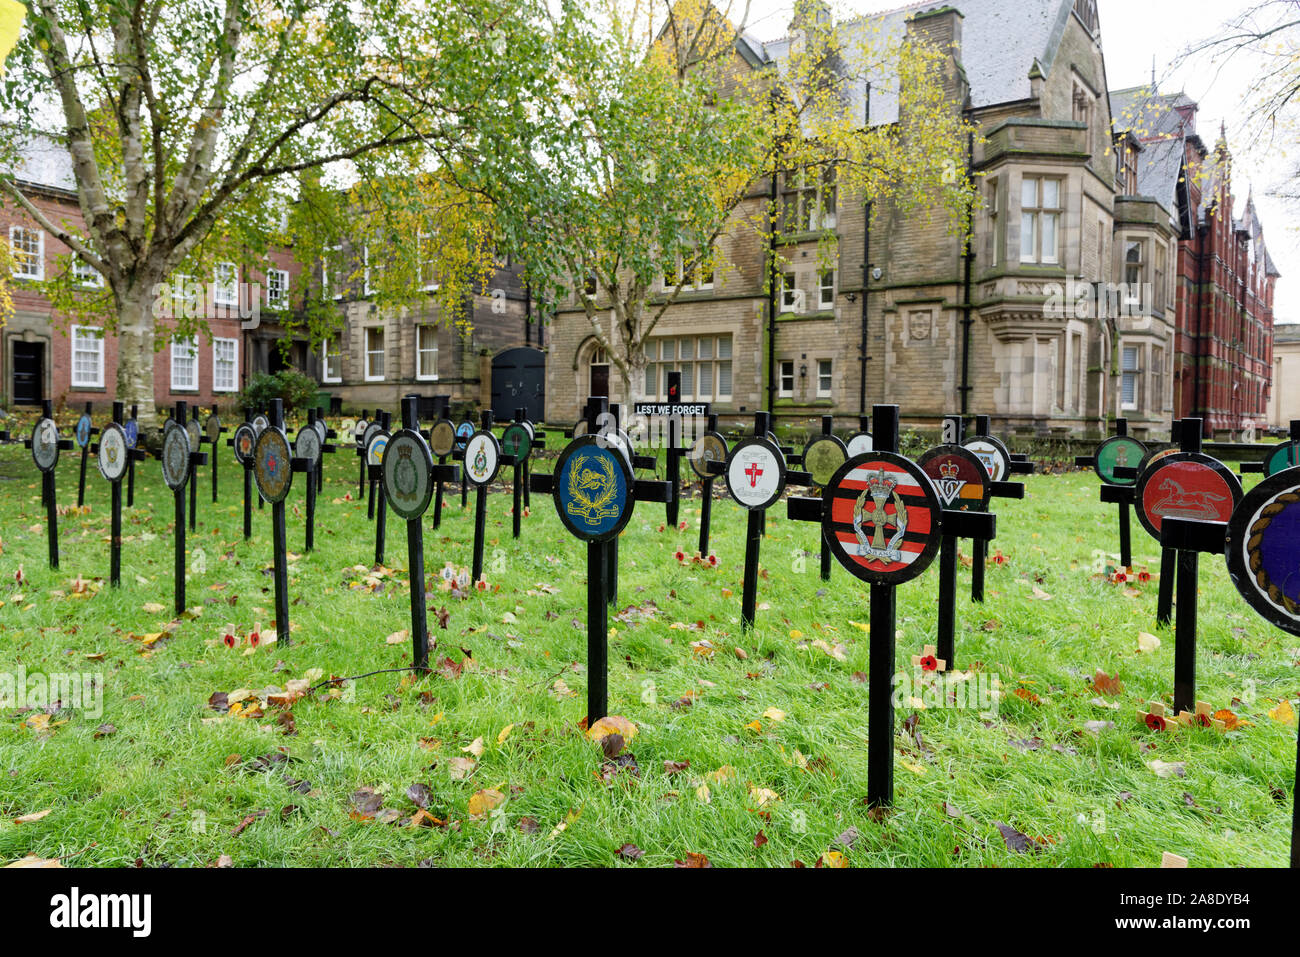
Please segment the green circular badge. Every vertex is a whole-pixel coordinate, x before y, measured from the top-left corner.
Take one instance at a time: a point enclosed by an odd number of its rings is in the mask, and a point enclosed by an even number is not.
[[[1101,443],[1095,455],[1094,470],[1103,481],[1109,484],[1128,486],[1136,484],[1137,478],[1117,478],[1114,473],[1115,467],[1127,467],[1138,468],[1147,453],[1147,449],[1141,442],[1128,436],[1114,436]]]

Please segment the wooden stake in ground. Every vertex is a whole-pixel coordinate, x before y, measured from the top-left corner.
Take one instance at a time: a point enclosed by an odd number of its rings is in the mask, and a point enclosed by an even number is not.
[[[291,490],[294,462],[288,438],[283,427],[283,407],[281,399],[272,399],[268,424],[257,437],[253,452],[254,474],[261,498],[272,505],[273,527],[273,560],[277,639],[284,644],[290,644],[290,630],[287,576],[287,538],[285,522],[285,500]]]

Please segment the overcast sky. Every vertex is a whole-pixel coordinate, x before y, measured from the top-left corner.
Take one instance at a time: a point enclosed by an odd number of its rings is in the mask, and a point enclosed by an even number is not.
[[[1237,216],[1243,211],[1248,189],[1251,185],[1270,253],[1283,277],[1277,281],[1274,318],[1278,322],[1300,321],[1300,227],[1288,226],[1287,206],[1267,194],[1287,179],[1290,170],[1279,146],[1247,148],[1245,132],[1240,121],[1242,96],[1250,84],[1252,66],[1249,58],[1238,56],[1219,69],[1203,58],[1174,67],[1173,63],[1186,48],[1221,33],[1225,22],[1257,4],[1243,0],[1097,0],[1109,88],[1113,90],[1150,83],[1153,55],[1160,92],[1184,91],[1200,105],[1196,128],[1209,146],[1215,142],[1221,120],[1227,124],[1229,146],[1233,152]],[[786,35],[793,4],[790,0],[751,0],[749,31],[764,40]],[[866,13],[897,8],[903,4],[878,0],[841,0],[832,3],[838,14],[848,11]],[[746,0],[732,0],[738,12]],[[962,0],[947,0],[960,10]]]

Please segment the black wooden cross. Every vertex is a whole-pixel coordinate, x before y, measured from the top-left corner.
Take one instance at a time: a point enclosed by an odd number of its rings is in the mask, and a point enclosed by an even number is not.
[[[1227,523],[1183,518],[1165,517],[1161,523],[1161,545],[1177,556],[1177,616],[1175,626],[1174,673],[1174,710],[1176,716],[1181,712],[1193,713],[1196,706],[1195,660],[1197,621],[1197,597],[1199,578],[1199,553],[1204,552],[1223,555]]]
[[[47,513],[48,554],[49,568],[58,570],[59,566],[58,521],[55,475],[56,458],[55,463],[48,469],[42,469],[42,497]],[[47,419],[53,422],[53,409],[51,400],[43,400],[42,405],[42,421]],[[56,439],[57,450],[71,450],[75,443],[70,439]],[[24,441],[25,448],[32,449],[32,437]]]
[[[1160,578],[1158,584],[1157,609],[1157,625],[1166,626],[1172,621],[1174,610],[1175,579],[1177,564],[1176,550],[1162,545],[1161,552]],[[1171,424],[1171,441],[1182,452],[1200,452],[1202,448],[1201,419],[1189,420],[1174,420]],[[1140,478],[1139,467],[1116,468],[1117,478]],[[1136,501],[1136,487],[1134,487],[1134,501]]]
[[[808,486],[813,478],[806,472],[786,469],[786,451],[777,444],[770,428],[770,414],[764,411],[755,412],[753,438],[763,440],[768,450],[776,452],[777,482],[775,496],[763,506],[747,505],[746,545],[742,597],[741,623],[743,631],[752,629],[755,620],[757,584],[761,541],[765,533],[766,510],[776,504],[787,485]],[[709,470],[715,474],[727,475],[738,453],[745,454],[745,449],[752,446],[752,440],[741,440],[731,449],[726,463],[709,462]],[[753,486],[762,475],[761,469],[751,476],[750,482]],[[735,499],[735,488],[729,488]],[[746,505],[739,498],[738,504]]]
[[[671,492],[667,481],[635,480],[630,462],[620,458],[626,466],[625,477],[628,493],[617,529],[609,536],[589,537],[571,529],[575,534],[587,541],[587,603],[588,671],[587,718],[589,728],[608,713],[608,619],[610,600],[607,594],[610,561],[608,554],[630,517],[635,502],[667,502]],[[593,396],[587,400],[587,423],[604,423],[603,429],[592,429],[593,435],[577,436],[569,448],[580,447],[582,443],[597,444],[604,450],[611,444],[623,445],[620,439],[610,439],[609,418],[607,397]],[[554,495],[558,512],[564,522],[565,508],[562,499],[568,491],[557,486],[555,474],[533,474],[529,480],[534,492]],[[614,453],[621,457],[626,450],[619,449]],[[565,461],[567,448],[559,462]]]
[[[708,555],[711,517],[711,509],[713,498],[713,485],[716,477],[708,470],[708,463],[705,462],[705,474],[701,480],[701,512],[698,553],[702,559],[706,559]],[[716,434],[718,426],[718,416],[714,413],[708,414],[706,434]]]
[[[88,430],[85,444],[81,445],[80,468],[77,505],[80,509],[84,503],[88,456],[91,450],[92,438],[101,431],[92,425]],[[84,406],[84,417],[90,417],[92,409],[92,403],[87,401]]]
[[[245,541],[250,541],[252,534],[252,506],[254,481],[253,477],[254,467],[253,455],[251,449],[248,457],[241,457],[235,449],[237,461],[241,464],[243,473],[243,536]],[[234,449],[239,439],[239,432],[245,428],[252,430],[251,422],[246,421],[234,430],[235,434],[226,441],[227,446]]]
[[[201,463],[194,462],[191,468],[189,479],[190,509],[189,513],[190,531],[196,532],[197,512],[197,498],[198,476],[197,470],[194,466]],[[199,436],[199,441],[193,444],[192,452],[201,452],[203,444],[203,437],[202,424],[199,419],[200,413],[199,407],[196,403],[192,408],[191,413],[192,421],[199,426],[196,431]],[[186,420],[182,417],[178,423],[183,427],[187,426]],[[206,463],[206,454],[201,462]]]
[[[996,537],[996,514],[975,509],[944,508],[942,515],[942,533],[939,556],[939,592],[935,657],[945,663],[945,670],[954,670],[956,666],[955,635],[956,592],[959,540],[965,538],[973,540],[973,547],[983,546],[983,551],[987,554],[987,543]],[[962,445],[964,424],[961,415],[951,415],[944,418],[943,444]],[[1015,486],[1023,491],[1023,486],[1016,483],[1005,483]]]
[[[865,571],[865,566],[851,568],[841,553],[836,555],[854,575],[868,581],[870,609],[868,688],[868,803],[874,807],[887,807],[893,802],[894,692],[897,614],[895,589],[899,583],[883,573],[878,575]],[[873,451],[895,456],[898,446],[898,405],[876,405],[872,414]],[[822,498],[794,497],[788,498],[788,515],[792,520],[820,522],[825,536],[828,526],[826,511],[833,503],[836,490],[832,488]],[[935,509],[927,538],[948,530],[949,512]],[[994,520],[990,513],[959,513],[953,515],[953,522],[972,523]],[[923,572],[928,562],[921,556],[913,563],[916,570],[905,573],[913,577]],[[969,528],[962,524],[958,533],[991,533],[988,527]],[[938,505],[939,501],[931,487],[926,500]],[[913,463],[921,482],[928,484],[928,480]]]
[[[376,527],[375,552],[375,564],[383,566],[386,547],[386,520],[387,516],[386,497],[382,482],[382,463],[371,463],[367,460],[370,496]],[[388,433],[391,422],[391,412],[376,410],[382,433]]]
[[[971,601],[983,603],[985,595],[985,575],[988,551],[988,539],[976,539],[973,543],[972,586]],[[991,494],[993,498],[1024,499],[1025,489],[1022,483],[1002,480],[992,482],[992,490]],[[1034,465],[1023,455],[1012,454],[1008,469],[1008,475],[1021,474],[1033,474]],[[977,415],[974,438],[989,437],[991,420],[989,415]]]
[[[1116,504],[1118,509],[1118,524],[1120,544],[1121,566],[1126,569],[1131,569],[1133,564],[1131,542],[1131,511],[1135,490],[1135,483],[1121,484],[1103,481],[1100,490],[1100,502],[1107,504]],[[1097,468],[1098,458],[1095,454],[1091,456],[1079,456],[1075,458],[1075,466],[1087,468]],[[1124,416],[1116,419],[1114,437],[1121,438],[1128,436],[1128,421]],[[1119,466],[1119,468],[1127,468],[1130,466]]]
[[[285,645],[291,644],[287,572],[287,541],[285,499],[272,503],[273,521],[273,554],[277,641]],[[268,428],[284,433],[283,403],[280,398],[271,399]],[[288,480],[291,488],[293,472],[305,470],[301,459],[293,458],[291,454]],[[285,444],[291,448],[285,435]]]
[[[211,476],[212,480],[211,500],[214,505],[219,501],[218,487],[218,465],[220,457],[217,453],[221,435],[227,431],[226,427],[220,424],[219,410],[218,405],[214,403],[210,413],[209,420],[216,419],[218,423],[215,435],[208,435],[205,422],[204,435],[212,446]]]
[[[360,468],[358,498],[365,497],[367,486],[367,476],[368,472],[364,439],[364,430],[358,430],[359,434],[354,434]],[[369,410],[363,409],[359,421],[369,423]]]
[[[122,475],[110,481],[111,491],[110,587],[120,587],[122,530],[121,522],[122,504]],[[143,459],[147,456],[144,450],[136,448],[125,442],[124,438],[126,460],[123,464],[124,470],[129,469],[134,461]],[[112,420],[114,425],[121,429],[124,419],[124,402],[114,401],[112,407]],[[99,455],[99,446],[92,446],[91,453]]]
[[[181,481],[173,488],[175,525],[174,586],[174,610],[178,616],[186,610],[186,563],[185,559],[186,527],[186,507],[185,496],[187,483],[193,488],[195,466],[206,463],[207,456],[204,452],[191,449]],[[184,429],[187,418],[187,403],[182,400],[175,404],[174,418],[177,428]],[[163,459],[163,449],[159,448],[159,458]]]

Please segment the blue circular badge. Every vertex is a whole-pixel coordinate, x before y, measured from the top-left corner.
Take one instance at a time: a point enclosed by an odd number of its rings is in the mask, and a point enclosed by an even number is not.
[[[561,454],[555,470],[554,495],[559,518],[572,534],[586,541],[607,541],[617,536],[631,519],[635,499],[631,493],[632,475],[626,459],[616,447],[607,444],[597,435],[587,434],[574,439]]]
[[[138,442],[139,434],[139,428],[137,420],[133,418],[128,420],[123,427],[127,443],[128,448],[135,448]]]
[[[456,427],[455,433],[456,437],[456,448],[462,450],[466,447],[468,440],[476,431],[475,426],[470,421],[465,421]]]
[[[91,418],[89,414],[83,413],[76,424],[75,431],[75,438],[78,446],[84,448],[88,445],[91,437],[92,423]]]

